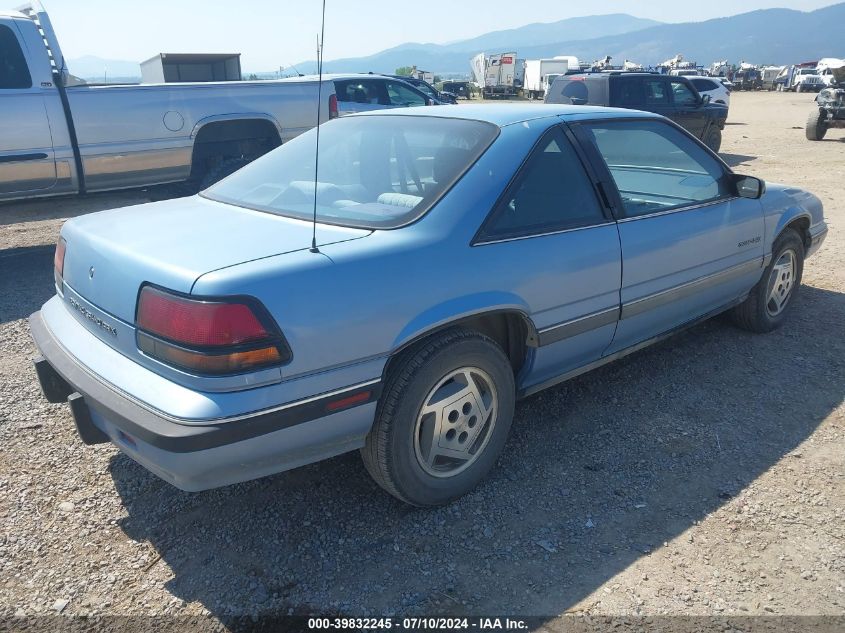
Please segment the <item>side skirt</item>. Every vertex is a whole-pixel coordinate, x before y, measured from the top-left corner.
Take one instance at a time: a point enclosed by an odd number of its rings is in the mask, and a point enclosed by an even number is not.
[[[741,303],[747,298],[746,294],[716,309],[673,328],[661,334],[609,355],[565,373],[540,383],[520,389],[517,394],[518,399],[522,399],[576,377],[666,339],[680,332],[730,309]]]

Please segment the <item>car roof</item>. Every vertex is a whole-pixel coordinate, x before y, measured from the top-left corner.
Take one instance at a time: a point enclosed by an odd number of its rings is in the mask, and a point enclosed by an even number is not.
[[[555,117],[570,120],[593,118],[620,118],[633,116],[652,118],[660,118],[656,114],[642,111],[596,106],[580,106],[552,104],[530,104],[510,103],[508,104],[483,104],[449,105],[425,107],[388,109],[360,113],[351,116],[420,116],[461,119],[488,122],[500,127],[541,119]]]

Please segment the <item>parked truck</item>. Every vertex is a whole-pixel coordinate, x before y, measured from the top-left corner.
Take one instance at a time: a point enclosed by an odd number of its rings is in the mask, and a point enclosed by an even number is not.
[[[511,97],[517,95],[522,86],[521,76],[523,70],[518,68],[518,61],[516,52],[488,55],[481,53],[471,60],[471,66],[474,80],[481,92],[482,98],[487,99]]]
[[[815,99],[816,105],[810,113],[805,126],[806,138],[812,141],[819,141],[823,139],[828,129],[835,128],[845,128],[845,60],[830,60],[826,67],[830,71],[831,81],[829,85],[823,89]]]
[[[187,193],[202,189],[255,158],[316,125],[319,83],[315,77],[273,81],[131,85],[74,85],[49,18],[40,3],[35,2],[15,12],[0,12],[0,200],[122,189],[176,183]],[[332,81],[323,81],[321,122],[337,114],[337,102]]]
[[[537,60],[527,60],[524,67],[525,71],[525,76],[523,88],[523,93],[530,99],[543,99],[547,90],[558,76],[567,74],[569,67],[568,59],[539,59]]]
[[[777,91],[792,91],[796,92],[815,91],[817,92],[826,86],[816,67],[817,62],[804,62],[806,63],[792,65],[785,67],[775,81]]]

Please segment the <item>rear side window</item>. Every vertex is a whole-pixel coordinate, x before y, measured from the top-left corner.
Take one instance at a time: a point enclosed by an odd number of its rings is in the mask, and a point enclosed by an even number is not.
[[[388,105],[381,86],[378,81],[370,80],[363,80],[361,81],[351,80],[349,81],[335,81],[335,88],[338,101],[366,104]]]
[[[480,241],[486,241],[534,235],[603,223],[605,219],[593,186],[575,151],[564,134],[557,128],[544,137],[533,151],[513,182],[496,206],[481,230]]]
[[[607,105],[608,89],[608,82],[606,77],[597,77],[570,75],[557,78],[550,88],[546,103],[574,105]]]
[[[634,217],[681,207],[700,204],[735,196],[729,176],[721,164],[685,133],[668,124],[658,120],[644,121],[604,122],[584,126],[605,161],[620,194],[627,217]]]
[[[623,78],[614,82],[612,88],[612,105],[620,107],[635,107],[642,106],[645,102],[644,81],[633,78]]]
[[[20,45],[14,33],[9,27],[0,25],[0,89],[27,89],[32,87],[31,77]]]

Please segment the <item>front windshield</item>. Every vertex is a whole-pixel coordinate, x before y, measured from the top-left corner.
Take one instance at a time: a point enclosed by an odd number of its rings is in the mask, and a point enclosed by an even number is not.
[[[316,179],[317,220],[326,223],[366,228],[396,228],[418,217],[434,204],[439,198],[490,145],[498,133],[497,126],[478,121],[422,116],[367,115],[342,118],[323,124],[320,129],[319,164],[315,180],[315,157],[316,129],[300,135],[204,191],[201,195],[217,201],[294,218],[311,220],[313,212]]]

